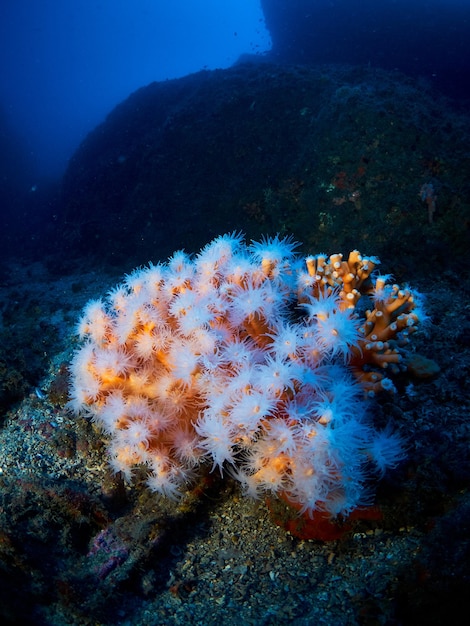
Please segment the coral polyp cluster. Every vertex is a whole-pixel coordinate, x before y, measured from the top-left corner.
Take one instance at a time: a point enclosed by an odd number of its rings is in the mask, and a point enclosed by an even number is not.
[[[178,251],[167,262],[135,270],[103,299],[88,302],[77,328],[83,343],[71,362],[70,409],[91,416],[107,437],[110,466],[129,480],[143,470],[150,489],[177,498],[205,465],[214,470],[229,471],[253,498],[272,493],[283,497],[308,514],[320,510],[334,515],[348,512],[367,501],[370,472],[382,473],[403,457],[400,439],[388,428],[378,433],[369,417],[367,396],[392,385],[384,374],[400,366],[401,348],[420,320],[412,293],[390,284],[388,278],[374,275],[378,260],[363,258],[356,250],[344,261],[341,255],[300,258],[291,239],[270,238],[247,245],[239,234],[219,236],[194,257]],[[357,307],[363,295],[370,301],[370,309]]]

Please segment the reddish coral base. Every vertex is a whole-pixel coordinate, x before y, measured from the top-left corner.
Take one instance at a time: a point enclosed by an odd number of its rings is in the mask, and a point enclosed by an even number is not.
[[[284,503],[268,498],[267,504],[274,522],[297,538],[304,540],[311,540],[330,541],[343,538],[353,527],[352,522],[360,520],[381,520],[384,516],[378,506],[374,506],[357,508],[345,517],[332,518],[326,511],[314,511],[310,517],[308,513],[298,514],[300,506],[292,502]]]

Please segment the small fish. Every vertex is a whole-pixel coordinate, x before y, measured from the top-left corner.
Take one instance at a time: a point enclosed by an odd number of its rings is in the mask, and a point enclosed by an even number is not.
[[[36,387],[34,391],[35,391],[35,394],[39,400],[45,400],[47,396],[46,395],[40,388]]]

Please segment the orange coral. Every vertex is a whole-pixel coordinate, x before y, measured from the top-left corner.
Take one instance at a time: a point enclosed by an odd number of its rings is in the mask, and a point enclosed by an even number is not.
[[[353,250],[345,260],[341,254],[311,256],[302,261],[294,253],[294,242],[276,237],[246,245],[240,235],[226,235],[211,242],[195,259],[177,251],[166,264],[138,269],[105,299],[89,302],[77,329],[84,342],[71,364],[71,409],[91,416],[107,435],[111,468],[130,479],[136,467],[145,471],[150,489],[174,498],[195,478],[200,467],[212,463],[212,469],[232,467],[233,474],[254,498],[267,493],[284,496],[309,516],[348,514],[362,503],[367,475],[375,463],[379,474],[402,458],[399,438],[387,431],[380,434],[372,428],[359,384],[351,376],[351,369],[369,395],[392,385],[384,375],[400,365],[400,351],[420,319],[413,294],[390,284],[386,277],[373,277],[378,261]],[[362,296],[370,299],[374,307],[362,314],[358,304]]]

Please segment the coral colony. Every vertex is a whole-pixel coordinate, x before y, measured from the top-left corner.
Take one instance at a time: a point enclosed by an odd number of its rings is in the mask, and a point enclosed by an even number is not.
[[[342,255],[297,257],[293,241],[276,237],[247,245],[239,234],[219,236],[193,258],[179,250],[167,262],[136,270],[104,298],[87,303],[77,331],[84,343],[73,357],[70,407],[78,414],[89,415],[106,435],[111,468],[129,480],[138,468],[144,468],[149,489],[177,499],[204,465],[235,477],[249,496],[278,495],[308,516],[319,511],[329,515],[347,514],[368,501],[370,480],[404,458],[400,440],[389,427],[377,432],[368,414],[368,398],[381,390],[394,390],[389,376],[400,369],[403,348],[421,318],[415,295],[390,283],[389,277],[374,273],[379,260],[363,257],[355,250],[345,260]]]

